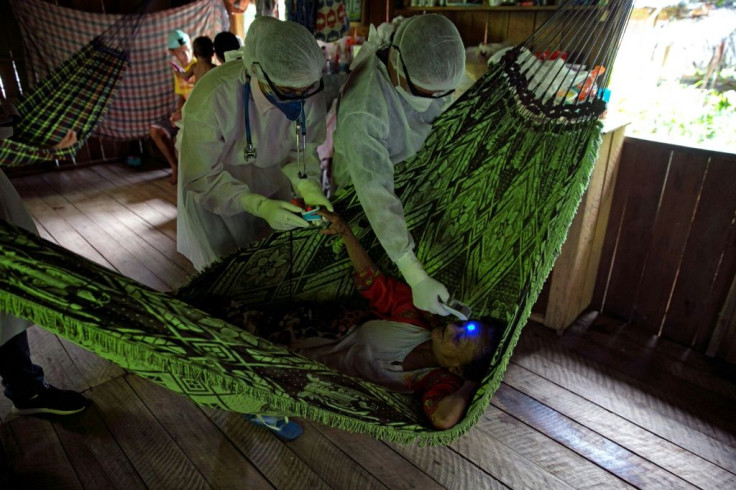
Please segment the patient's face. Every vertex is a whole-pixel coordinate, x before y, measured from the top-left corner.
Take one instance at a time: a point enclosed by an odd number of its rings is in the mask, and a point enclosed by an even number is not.
[[[476,322],[452,322],[442,327],[433,328],[431,335],[433,351],[437,360],[441,366],[459,374],[462,367],[470,363],[475,357],[480,355],[487,340],[486,326]]]

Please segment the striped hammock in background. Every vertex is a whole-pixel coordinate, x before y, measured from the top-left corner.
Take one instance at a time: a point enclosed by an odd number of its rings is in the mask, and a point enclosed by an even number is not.
[[[113,15],[90,13],[62,7],[40,0],[11,0],[11,6],[18,21],[24,42],[26,66],[35,85],[16,105],[24,119],[16,126],[13,138],[0,142],[0,165],[22,165],[41,160],[70,157],[75,154],[87,137],[92,135],[121,140],[133,140],[147,136],[151,123],[171,113],[175,106],[173,74],[168,61],[165,38],[171,29],[182,29],[193,38],[203,34],[212,37],[222,28],[219,0],[200,0],[185,6],[149,14]],[[57,151],[49,149],[70,130],[77,131],[79,143],[68,149]]]

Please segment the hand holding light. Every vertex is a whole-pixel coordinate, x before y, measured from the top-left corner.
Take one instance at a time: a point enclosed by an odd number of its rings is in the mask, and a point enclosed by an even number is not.
[[[241,204],[246,211],[267,221],[270,226],[275,230],[284,231],[296,228],[306,228],[310,226],[308,222],[301,218],[299,214],[303,209],[298,206],[285,201],[269,199],[257,194],[248,193],[241,197]]]
[[[446,317],[449,313],[442,303],[447,301],[450,295],[446,288],[443,284],[428,276],[423,267],[419,262],[413,252],[409,251],[402,256],[396,263],[410,288],[411,286],[414,306],[420,309]]]
[[[296,185],[296,191],[303,199],[306,205],[312,207],[320,207],[325,208],[331,212],[334,210],[333,206],[325,195],[319,183],[314,180],[308,179],[301,179]]]

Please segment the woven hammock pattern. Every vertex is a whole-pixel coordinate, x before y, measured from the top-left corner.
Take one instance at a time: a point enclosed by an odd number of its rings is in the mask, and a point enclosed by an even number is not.
[[[93,132],[109,105],[113,92],[118,85],[127,64],[127,53],[103,45],[99,39],[95,39],[75,54],[48,77],[17,105],[17,109],[22,118],[20,123],[15,126],[12,138],[0,141],[0,164],[4,166],[23,166],[45,160],[69,158],[75,155],[81,145]],[[67,148],[58,150],[51,148],[71,129],[76,131],[79,143]]]
[[[397,169],[397,191],[405,206],[407,223],[419,246],[417,254],[429,273],[447,285],[452,294],[470,304],[478,314],[487,314],[508,323],[502,343],[464,419],[452,429],[437,432],[426,420],[417,401],[362,380],[346,376],[271,343],[219,318],[222,303],[238,299],[256,307],[308,301],[349,303],[357,300],[350,279],[350,263],[339,241],[309,229],[273,235],[214,264],[174,294],[159,293],[42,240],[5,225],[0,230],[0,308],[26,318],[142,376],[208,406],[241,412],[267,412],[301,416],[340,428],[402,443],[447,444],[466,432],[483,413],[499,385],[518,337],[559,251],[590,176],[600,140],[600,124],[595,118],[572,122],[539,117],[525,110],[508,78],[506,63],[497,64],[439,119],[421,152]],[[389,262],[369,227],[353,191],[349,188],[333,199],[337,208],[375,259],[390,272]]]

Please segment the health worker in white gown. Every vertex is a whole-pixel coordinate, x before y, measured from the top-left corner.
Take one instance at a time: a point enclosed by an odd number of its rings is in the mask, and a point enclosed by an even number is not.
[[[234,60],[211,70],[198,82],[184,107],[180,145],[178,188],[177,247],[200,270],[216,259],[247,245],[275,230],[287,230],[310,225],[299,214],[302,209],[289,201],[294,197],[302,197],[307,206],[322,206],[332,211],[332,206],[324,194],[320,182],[321,173],[317,148],[325,139],[325,103],[321,93],[324,56],[313,36],[300,24],[263,17],[251,24],[241,60]]]
[[[352,182],[374,232],[389,256],[396,264],[412,290],[413,302],[417,308],[443,315],[449,314],[441,305],[448,300],[449,294],[445,286],[428,275],[414,253],[414,241],[407,228],[402,203],[394,192],[394,168],[396,164],[412,157],[423,145],[435,120],[452,103],[452,94],[464,75],[465,55],[463,43],[458,31],[446,17],[430,14],[411,17],[400,23],[393,33],[393,24],[383,24],[376,30],[372,25],[368,41],[361,49],[351,68],[352,72],[345,86],[339,103],[336,131],[334,136],[333,187],[337,190]]]

